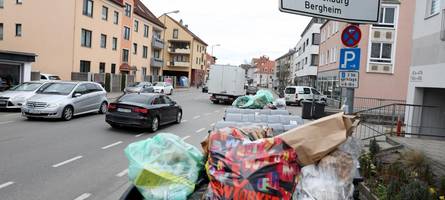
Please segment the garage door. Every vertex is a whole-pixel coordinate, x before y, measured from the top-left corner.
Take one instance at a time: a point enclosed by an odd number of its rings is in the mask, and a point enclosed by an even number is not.
[[[422,123],[421,134],[429,134],[442,137],[445,139],[445,89],[441,89],[425,88],[424,93],[423,104],[429,106],[438,106],[437,108],[431,109],[424,109],[422,113]]]

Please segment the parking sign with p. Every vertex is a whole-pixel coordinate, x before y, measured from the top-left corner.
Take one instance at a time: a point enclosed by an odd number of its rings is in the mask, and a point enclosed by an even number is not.
[[[340,59],[339,70],[342,71],[358,71],[360,68],[360,62],[361,52],[360,48],[345,48],[340,50]]]

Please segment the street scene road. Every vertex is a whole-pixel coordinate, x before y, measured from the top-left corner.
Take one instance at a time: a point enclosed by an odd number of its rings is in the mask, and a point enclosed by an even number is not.
[[[174,124],[163,127],[155,133],[149,133],[143,130],[131,129],[114,129],[105,123],[104,115],[90,114],[75,118],[68,122],[57,120],[29,120],[22,118],[20,113],[8,112],[0,112],[0,195],[2,200],[28,199],[31,197],[36,200],[55,199],[117,199],[129,185],[127,175],[128,163],[123,151],[126,146],[130,143],[152,137],[159,133],[172,133],[181,137],[187,142],[200,148],[200,142],[204,139],[215,122],[222,120],[225,108],[229,105],[212,104],[209,99],[209,95],[201,92],[193,88],[175,93],[170,97],[182,106],[184,115],[182,123],[178,125]],[[300,107],[290,107],[289,111],[298,114]]]

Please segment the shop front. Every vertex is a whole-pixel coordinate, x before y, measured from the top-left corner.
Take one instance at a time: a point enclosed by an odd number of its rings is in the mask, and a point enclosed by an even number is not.
[[[18,52],[4,51],[0,51],[0,91],[6,90],[10,88],[23,82],[30,81],[31,77],[32,64],[35,60],[36,55],[31,53]]]

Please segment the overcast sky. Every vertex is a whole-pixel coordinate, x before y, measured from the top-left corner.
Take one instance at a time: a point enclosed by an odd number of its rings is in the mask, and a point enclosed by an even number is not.
[[[153,13],[158,16],[163,13],[175,10],[180,10],[179,14],[170,14],[170,16],[178,20],[183,19],[184,23],[189,25],[189,29],[205,41],[209,45],[207,53],[211,54],[211,46],[215,44],[221,44],[221,47],[214,47],[214,54],[218,59],[218,64],[230,64],[237,65],[242,64],[246,61],[250,62],[251,58],[266,55],[274,60],[284,54],[296,45],[302,32],[311,18],[285,13],[281,13],[278,8],[278,0],[169,0],[142,0]]]

